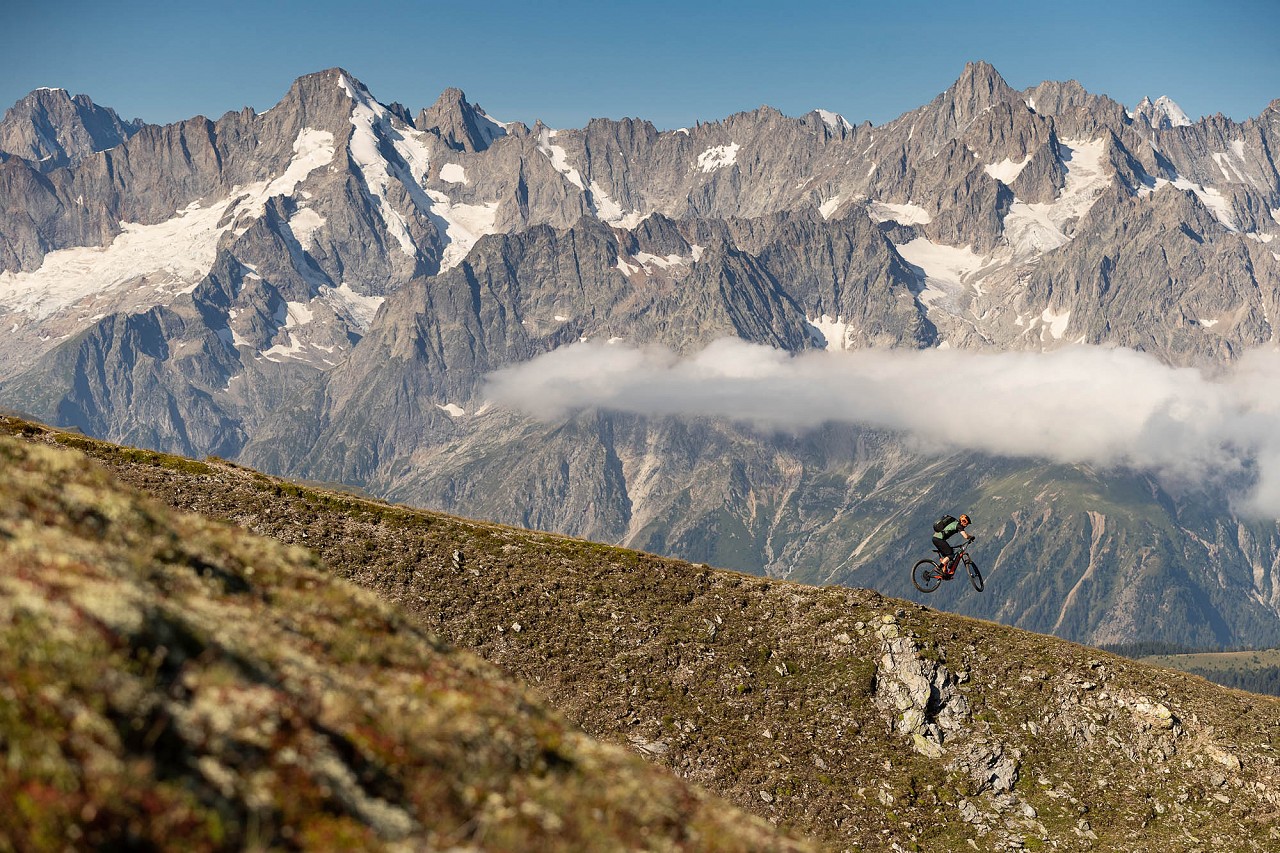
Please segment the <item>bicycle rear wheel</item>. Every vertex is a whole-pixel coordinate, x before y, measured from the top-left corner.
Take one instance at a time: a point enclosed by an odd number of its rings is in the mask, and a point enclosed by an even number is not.
[[[984,588],[984,581],[978,566],[974,561],[966,558],[965,562],[971,583],[975,590],[981,592]]]
[[[923,559],[914,564],[911,575],[913,583],[918,590],[925,593],[930,593],[937,589],[941,582],[939,566],[931,560]]]

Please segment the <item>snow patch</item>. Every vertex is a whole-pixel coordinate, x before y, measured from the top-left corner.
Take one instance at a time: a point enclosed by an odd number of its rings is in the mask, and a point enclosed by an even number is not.
[[[808,323],[822,339],[825,343],[823,348],[829,351],[834,350],[842,351],[848,349],[850,324],[845,322],[841,315],[833,319],[827,313],[818,318],[806,318]]]
[[[1220,190],[1210,187],[1205,187],[1181,176],[1176,176],[1172,182],[1163,178],[1155,179],[1153,186],[1140,188],[1138,194],[1144,197],[1171,183],[1176,189],[1192,192],[1227,230],[1238,233],[1239,228],[1232,214],[1230,202],[1225,198]]]
[[[441,259],[441,270],[449,269],[460,263],[481,236],[494,232],[499,201],[474,204],[455,203],[443,193],[424,190],[430,162],[426,134],[398,123],[384,106],[343,76],[341,84],[353,101],[352,123],[356,129],[350,144],[352,158],[364,176],[387,228],[407,255],[415,255],[416,247],[409,233],[405,218],[390,205],[386,194],[394,179],[402,185],[418,212],[430,219],[446,246]],[[383,157],[379,148],[379,140],[390,145],[398,156],[395,160]],[[460,174],[449,172],[466,184],[465,172],[459,166]],[[490,121],[496,127],[505,129],[502,124]]]
[[[639,211],[626,212],[619,203],[612,199],[602,187],[595,180],[590,183],[590,198],[591,206],[599,219],[621,228],[630,229],[635,228],[649,216]]]
[[[921,236],[896,248],[899,254],[909,263],[916,267],[923,273],[925,289],[917,297],[928,308],[936,300],[963,290],[968,286],[966,279],[973,273],[981,269],[987,262],[986,258],[977,254],[969,247],[958,248],[934,243]],[[974,285],[976,291],[982,292]]]
[[[475,113],[480,122],[476,127],[487,147],[498,139],[508,134],[508,127],[510,123],[497,120],[486,114],[481,108],[475,107]]]
[[[697,157],[697,164],[702,173],[710,173],[719,169],[726,168],[735,164],[740,147],[739,143],[732,143],[728,145],[715,146],[704,151]]]
[[[437,408],[443,410],[452,417],[460,417],[466,414],[465,410],[453,403],[443,404],[437,404]]]
[[[824,219],[829,219],[834,212],[838,209],[841,199],[841,195],[837,195],[823,202],[819,206],[819,211]]]
[[[634,257],[638,261],[647,269],[652,266],[656,266],[663,269],[669,268],[676,265],[682,265],[686,263],[686,259],[679,255],[673,254],[663,257],[644,252],[638,252]]]
[[[1190,126],[1192,122],[1182,109],[1168,96],[1159,96],[1154,103],[1157,112],[1167,118],[1172,126],[1176,127],[1185,126]]]
[[[283,322],[285,329],[291,329],[298,328],[311,324],[314,315],[306,303],[296,302],[286,302],[284,307],[285,315]]]
[[[868,208],[871,218],[877,222],[892,221],[905,225],[928,224],[931,220],[931,215],[923,208],[917,205],[909,203],[903,204],[896,204],[881,202],[872,202]]]
[[[1065,333],[1069,322],[1071,311],[1069,310],[1061,314],[1056,313],[1047,307],[1042,313],[1040,319],[1045,325],[1045,329],[1042,333],[1042,339],[1045,332],[1052,336],[1055,340],[1061,339]]]
[[[544,128],[541,132],[537,144],[538,150],[548,157],[554,168],[580,189],[587,189],[579,172],[568,164],[566,150],[562,147],[551,144],[550,140],[556,136],[558,131]]]
[[[834,130],[840,130],[851,131],[855,128],[840,114],[824,109],[815,110],[827,126]]]
[[[296,240],[303,249],[308,251],[315,247],[314,235],[326,222],[325,218],[311,208],[301,208],[290,218],[288,225]]]
[[[1056,202],[1054,220],[1061,223],[1084,215],[1113,181],[1104,169],[1105,139],[1099,138],[1088,141],[1063,140],[1060,144],[1059,152],[1066,170],[1065,184]]]
[[[1021,161],[1014,161],[1008,158],[998,163],[985,165],[983,170],[993,178],[1006,185],[1011,184],[1031,161],[1033,155],[1029,155]]]
[[[1051,215],[1053,204],[1029,204],[1016,200],[1005,217],[1005,238],[1013,248],[1016,255],[1037,255],[1050,251],[1068,243],[1070,239],[1058,226]]]
[[[1169,127],[1190,126],[1192,123],[1183,110],[1171,99],[1167,96],[1159,96],[1153,104],[1149,97],[1144,97],[1134,109],[1125,111],[1131,119],[1136,119],[1140,113],[1150,115],[1147,122],[1158,128],[1167,121]]]
[[[1241,167],[1244,165],[1241,157],[1223,152],[1212,152],[1211,157],[1218,166],[1224,177],[1228,181],[1248,183],[1249,179]],[[1237,160],[1241,161],[1238,166]]]
[[[353,290],[348,283],[344,282],[337,288],[322,286],[319,290],[319,297],[337,314],[342,317],[362,334],[368,331],[379,308],[386,298],[361,294]]]
[[[405,216],[391,205],[387,195],[394,183],[401,185],[421,214],[428,217],[432,212],[432,204],[422,187],[429,167],[429,152],[423,133],[397,123],[387,108],[372,98],[365,89],[357,86],[344,75],[338,82],[354,103],[350,120],[355,129],[348,147],[353,162],[362,175],[387,230],[406,255],[416,256],[417,248],[410,234]],[[388,143],[397,155],[399,163],[383,156],[380,143]]]
[[[465,185],[469,183],[464,167],[458,164],[450,163],[442,166],[439,175],[441,180],[451,183],[457,183]]]
[[[441,271],[451,269],[462,261],[481,237],[496,232],[496,222],[499,202],[489,202],[477,205],[455,203],[441,192],[426,193],[434,203],[432,215],[447,243],[441,259]]]

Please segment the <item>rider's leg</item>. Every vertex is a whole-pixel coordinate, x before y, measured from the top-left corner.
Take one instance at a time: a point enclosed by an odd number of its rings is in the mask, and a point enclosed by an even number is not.
[[[940,568],[943,574],[948,574],[951,570],[949,566],[954,550],[950,544],[944,540],[939,538],[933,538],[934,547],[938,550],[941,555]]]

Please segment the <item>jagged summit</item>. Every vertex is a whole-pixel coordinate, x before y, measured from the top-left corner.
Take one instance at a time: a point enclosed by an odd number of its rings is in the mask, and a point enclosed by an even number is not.
[[[1144,97],[1134,109],[1131,114],[1135,119],[1140,118],[1146,121],[1152,127],[1156,129],[1166,129],[1177,127],[1189,126],[1194,124],[1185,113],[1173,100],[1166,96],[1160,96],[1154,102],[1148,97]]]
[[[968,62],[954,84],[939,97],[956,106],[958,120],[972,117],[982,110],[996,103],[1017,99],[1019,94],[1010,87],[994,66],[984,61]]]
[[[78,162],[88,155],[115,147],[137,133],[146,124],[140,119],[123,121],[114,110],[97,105],[85,94],[72,95],[63,88],[41,88],[32,91],[8,110],[0,124],[0,151],[38,163],[45,170]]]
[[[432,106],[421,111],[415,123],[419,129],[436,133],[453,150],[471,152],[486,150],[496,139],[507,134],[504,125],[490,118],[479,106],[470,103],[461,89],[451,87],[444,90]]]
[[[993,66],[986,62],[969,62],[954,83],[927,104],[900,116],[884,127],[893,128],[910,127],[905,144],[926,149],[931,157],[943,148],[947,142],[959,136],[980,116],[996,104],[1013,102],[1024,105],[1023,97],[1010,87]]]
[[[352,108],[353,93],[373,101],[374,97],[363,83],[344,69],[337,66],[297,78],[283,99],[271,109],[297,110],[299,123],[327,128],[332,120],[340,117],[343,123],[347,122]]]

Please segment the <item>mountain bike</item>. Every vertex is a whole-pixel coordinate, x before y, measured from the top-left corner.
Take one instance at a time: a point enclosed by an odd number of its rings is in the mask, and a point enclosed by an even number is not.
[[[954,577],[956,563],[963,563],[967,571],[971,584],[975,590],[981,592],[984,588],[984,582],[980,570],[967,552],[973,540],[969,540],[959,548],[955,550],[949,563],[950,571],[944,573],[940,566],[941,551],[934,549],[940,560],[928,559],[919,560],[912,568],[911,579],[916,588],[925,593],[930,593],[936,590],[943,580],[950,580]]]

